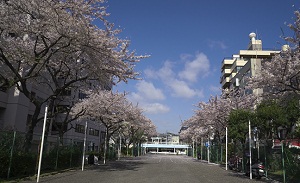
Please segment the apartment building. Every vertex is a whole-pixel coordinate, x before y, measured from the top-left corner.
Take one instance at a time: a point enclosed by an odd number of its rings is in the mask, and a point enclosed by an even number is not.
[[[88,151],[98,151],[101,146],[103,145],[105,137],[105,127],[99,123],[90,119],[82,120],[76,120],[63,126],[66,131],[63,136],[63,140],[59,138],[57,126],[62,127],[63,123],[61,123],[66,115],[62,112],[61,114],[59,111],[63,111],[65,107],[69,107],[71,105],[69,100],[61,100],[62,98],[66,99],[69,97],[75,99],[81,98],[85,96],[80,90],[69,90],[71,91],[64,92],[60,98],[59,102],[54,109],[48,109],[53,110],[57,113],[56,118],[48,119],[50,122],[49,132],[47,138],[49,147],[56,145],[58,141],[60,141],[65,144],[82,144],[84,139],[86,123],[87,123],[87,137],[86,142]],[[15,87],[14,87],[5,91],[0,89],[0,131],[11,130],[17,131],[25,134],[28,129],[28,122],[31,118],[34,112],[35,106],[30,102],[28,98]],[[40,138],[42,133],[43,121],[40,121],[35,128],[33,134],[34,133],[31,150],[36,151],[40,142]],[[34,95],[38,98],[44,99],[49,96],[49,91],[42,87],[32,84],[31,83],[29,88],[32,95]],[[39,116],[43,117],[45,110],[45,104]],[[55,125],[52,124],[56,121]]]
[[[222,85],[222,89],[232,89],[237,86],[242,86],[245,84],[244,81],[245,76],[255,76],[261,69],[261,62],[263,61],[270,60],[275,54],[280,53],[280,51],[270,50],[263,50],[262,44],[262,40],[256,39],[256,33],[250,33],[249,36],[250,40],[248,46],[246,50],[240,50],[239,53],[234,55],[230,58],[224,58],[222,62],[220,84]],[[256,93],[263,92],[260,90],[255,90]]]

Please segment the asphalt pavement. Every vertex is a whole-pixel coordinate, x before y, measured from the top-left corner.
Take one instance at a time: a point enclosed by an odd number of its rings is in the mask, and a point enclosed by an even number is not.
[[[70,170],[65,172],[52,174],[42,174],[39,182],[44,183],[120,183],[197,183],[249,183],[272,182],[274,181],[263,179],[259,180],[253,179],[251,180],[242,173],[236,172],[224,169],[226,168],[216,164],[212,164],[183,155],[146,155],[144,156],[129,158],[122,158],[121,160],[108,162],[106,165],[99,165],[87,166],[82,172],[81,169],[75,170]],[[35,178],[28,178],[19,182],[30,183],[36,182]]]

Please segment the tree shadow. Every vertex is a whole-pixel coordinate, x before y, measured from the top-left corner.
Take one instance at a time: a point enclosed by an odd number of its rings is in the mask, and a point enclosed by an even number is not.
[[[127,159],[112,161],[107,162],[107,164],[92,165],[88,168],[86,169],[93,170],[99,172],[116,171],[126,171],[128,170],[135,171],[143,165],[146,163],[138,160],[140,159],[137,158],[131,159]]]

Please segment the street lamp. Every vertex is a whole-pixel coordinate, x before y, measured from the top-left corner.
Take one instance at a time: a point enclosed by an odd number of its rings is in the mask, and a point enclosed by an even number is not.
[[[284,158],[284,140],[286,136],[286,128],[281,126],[277,128],[278,134],[279,139],[281,143],[281,147],[282,159],[283,179],[283,183],[287,182],[286,181],[285,163]]]
[[[226,155],[226,161],[225,159],[226,163],[226,170],[228,170],[228,128],[226,125],[226,152],[225,157]]]
[[[251,168],[252,164],[252,158],[251,147],[252,149],[251,144],[251,123],[249,119],[249,132],[248,136],[249,134],[248,140],[249,138],[249,167],[250,175],[250,179],[252,179],[252,166]]]
[[[87,120],[85,123],[85,131],[84,136],[83,149],[82,164],[82,172],[84,170],[85,156],[86,146],[87,132]]]
[[[39,182],[40,174],[42,159],[43,152],[44,140],[45,133],[46,127],[47,113],[48,109],[48,105],[47,104],[45,108],[44,121],[43,126],[42,137],[40,147],[39,161],[38,165],[38,169],[37,182]]]

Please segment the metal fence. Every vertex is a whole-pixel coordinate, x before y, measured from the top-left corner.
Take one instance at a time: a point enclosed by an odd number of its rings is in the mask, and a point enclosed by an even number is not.
[[[24,152],[25,134],[20,132],[12,131],[0,131],[0,180],[3,180],[13,178],[18,178],[35,175],[37,171],[39,150],[39,144],[41,136],[36,134],[33,136],[32,147],[30,152]],[[41,171],[43,173],[75,167],[79,167],[82,163],[83,145],[83,140],[77,139],[75,143],[72,139],[60,139],[57,137],[48,137],[45,141],[42,159]]]
[[[300,149],[295,147],[289,147],[289,144],[282,143],[281,146],[274,146],[271,142],[266,144],[261,144],[261,145],[251,149],[252,157],[253,162],[260,161],[264,164],[267,177],[280,181],[285,182],[292,182],[298,183],[300,180]],[[228,145],[228,163],[232,163],[233,167],[229,168],[234,171],[245,172],[247,162],[249,159],[248,152],[249,154],[249,149],[244,149],[242,144],[237,145],[232,143]],[[197,154],[201,154],[201,159],[214,163],[223,164],[221,165],[225,166],[226,159],[225,152],[226,154],[225,144],[213,145],[209,147],[203,146],[199,145],[194,151],[195,159]]]

